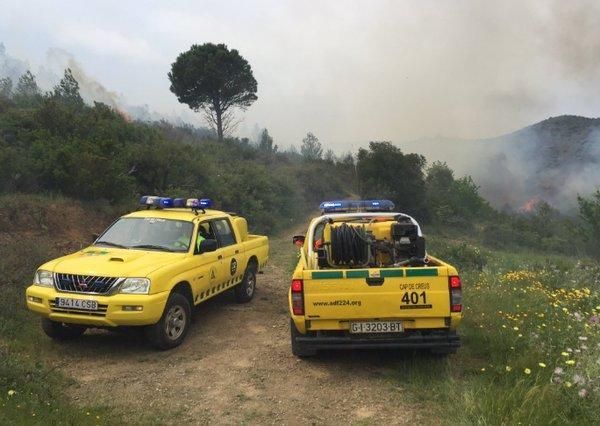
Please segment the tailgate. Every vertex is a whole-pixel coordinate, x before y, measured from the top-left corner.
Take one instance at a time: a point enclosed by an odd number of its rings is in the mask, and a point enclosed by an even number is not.
[[[313,271],[304,271],[304,296],[305,314],[308,318],[331,319],[390,318],[444,317],[450,316],[450,299],[447,267],[396,268]]]

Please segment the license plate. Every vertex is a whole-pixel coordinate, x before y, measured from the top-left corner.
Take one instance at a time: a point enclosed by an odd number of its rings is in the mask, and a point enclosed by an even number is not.
[[[403,331],[403,326],[401,321],[367,321],[363,322],[350,322],[350,333],[398,333]]]
[[[98,310],[98,302],[94,300],[81,299],[61,298],[56,298],[55,304],[57,308],[67,308],[93,311],[94,310]]]

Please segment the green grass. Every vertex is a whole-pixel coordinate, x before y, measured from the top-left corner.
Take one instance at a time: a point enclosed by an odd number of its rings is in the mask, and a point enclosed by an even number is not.
[[[556,256],[490,251],[486,253],[487,264],[482,270],[461,268],[460,261],[454,263],[463,276],[465,316],[460,331],[464,344],[457,354],[444,361],[420,357],[409,358],[398,370],[396,380],[414,396],[415,401],[431,403],[443,423],[474,424],[600,424],[600,366],[597,354],[600,347],[600,326],[597,322],[600,306],[600,266],[594,263]]]

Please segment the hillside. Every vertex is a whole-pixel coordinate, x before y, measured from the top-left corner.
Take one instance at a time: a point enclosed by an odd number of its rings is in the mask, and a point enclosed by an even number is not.
[[[400,145],[403,150],[423,153],[430,161],[445,161],[460,174],[470,174],[481,188],[481,194],[497,208],[515,211],[528,210],[538,201],[546,201],[552,206],[566,213],[573,213],[577,207],[576,194],[590,194],[600,185],[600,118],[590,118],[568,115],[550,118],[502,136],[480,140],[443,139],[439,138],[409,142]]]

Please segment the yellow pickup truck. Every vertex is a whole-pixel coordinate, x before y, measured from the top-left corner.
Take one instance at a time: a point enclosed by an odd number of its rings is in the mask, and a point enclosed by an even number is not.
[[[462,317],[462,286],[456,268],[428,254],[425,249],[425,241],[418,223],[409,215],[393,212],[394,204],[388,200],[369,200],[351,201],[326,201],[320,205],[323,214],[311,221],[306,235],[294,236],[294,243],[300,247],[299,260],[293,274],[288,296],[289,302],[292,353],[299,357],[314,356],[318,350],[345,348],[386,348],[425,349],[438,354],[454,353],[461,343],[456,331]]]
[[[144,209],[123,216],[117,220],[96,239],[92,245],[72,254],[47,262],[36,271],[33,284],[25,290],[28,309],[42,315],[42,328],[49,337],[60,340],[77,338],[89,327],[112,328],[123,326],[143,326],[150,342],[159,349],[169,349],[181,344],[189,329],[193,307],[220,293],[232,289],[238,302],[243,303],[251,300],[255,291],[257,274],[267,263],[269,252],[268,237],[248,234],[246,219],[224,212],[210,209],[212,202],[208,199],[188,199],[148,196],[139,200]]]

